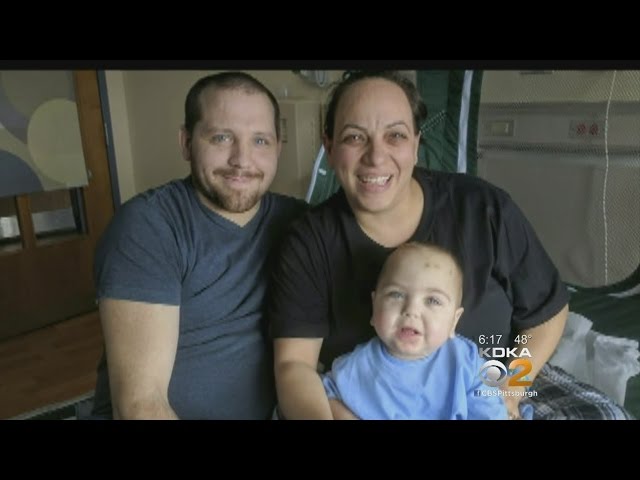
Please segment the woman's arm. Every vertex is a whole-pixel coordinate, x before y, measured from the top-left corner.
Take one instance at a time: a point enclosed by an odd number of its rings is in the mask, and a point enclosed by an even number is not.
[[[531,356],[530,360],[532,365],[532,369],[528,376],[532,381],[537,376],[539,372],[552,355],[556,348],[564,331],[565,326],[568,315],[568,305],[565,305],[557,314],[545,322],[535,327],[520,331],[520,336],[526,336],[528,340],[525,346],[521,344],[519,350],[523,347],[527,347]]]
[[[519,334],[527,337],[527,341],[526,345],[521,344],[518,348],[518,353],[522,348],[526,347],[531,355],[530,360],[532,368],[527,377],[529,381],[533,381],[554,352],[564,331],[565,326],[568,315],[568,305],[565,305],[558,313],[545,322],[535,327],[523,330]],[[519,411],[519,403],[525,397],[521,396],[505,396],[504,399],[511,418],[520,418]],[[502,389],[523,392],[525,387],[509,387],[505,384]]]
[[[301,419],[334,419],[326,393],[320,377],[316,371],[323,338],[277,338],[274,342],[276,388],[278,397],[279,408],[286,420]]]
[[[526,338],[528,343],[516,342],[513,346],[520,350],[526,346],[530,353],[531,370],[526,374],[529,380],[533,380],[553,353],[563,333],[568,313],[569,294],[560,274],[529,221],[508,195],[503,198],[504,203],[502,211],[503,224],[500,230],[496,268],[503,274],[510,289],[507,293],[513,302],[512,332]],[[505,397],[512,416],[519,417],[517,407],[523,396]],[[552,312],[556,310],[555,314],[545,319],[540,312]],[[524,387],[518,386],[507,389],[523,391]],[[527,326],[536,323],[535,327]]]

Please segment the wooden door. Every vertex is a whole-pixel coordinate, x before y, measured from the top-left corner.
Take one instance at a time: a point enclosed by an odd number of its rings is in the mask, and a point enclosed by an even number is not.
[[[75,71],[74,76],[75,90],[82,144],[89,180],[87,187],[57,192],[57,197],[70,198],[78,209],[81,226],[77,231],[43,238],[37,234],[32,215],[37,209],[36,203],[42,203],[43,194],[22,195],[0,199],[15,208],[20,234],[19,240],[14,245],[0,245],[0,339],[15,336],[95,309],[95,292],[92,276],[93,255],[96,243],[113,214],[113,206],[106,143],[96,71]]]

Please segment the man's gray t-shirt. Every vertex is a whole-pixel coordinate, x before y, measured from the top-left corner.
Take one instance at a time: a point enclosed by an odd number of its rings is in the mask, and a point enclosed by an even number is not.
[[[120,208],[97,247],[94,265],[98,299],[107,298],[180,306],[180,321],[178,346],[169,388],[169,403],[181,419],[267,419],[275,403],[271,346],[267,342],[263,311],[263,302],[267,285],[270,252],[291,220],[304,210],[304,202],[269,192],[263,197],[257,215],[246,225],[241,227],[213,212],[201,203],[189,178],[170,183],[137,196]],[[99,368],[94,414],[111,415],[110,393],[104,358]]]

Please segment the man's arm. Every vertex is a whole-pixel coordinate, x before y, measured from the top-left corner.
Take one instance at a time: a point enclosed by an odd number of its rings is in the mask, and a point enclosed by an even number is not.
[[[168,388],[177,349],[179,329],[179,307],[175,306],[145,303],[125,300],[103,299],[98,303],[106,350],[114,419],[177,419],[177,415],[168,403]]]
[[[279,408],[287,420],[300,419],[332,419],[333,417],[325,390],[320,377],[316,371],[323,338],[277,338],[274,342],[276,388],[278,397]]]

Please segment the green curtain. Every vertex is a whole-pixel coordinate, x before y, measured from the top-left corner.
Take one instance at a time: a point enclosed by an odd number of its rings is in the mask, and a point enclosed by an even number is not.
[[[328,198],[340,188],[339,184],[332,169],[329,167],[325,149],[321,147],[313,169],[311,182],[307,193],[306,200],[310,205],[316,205],[322,202]]]
[[[475,175],[477,170],[477,132],[481,85],[482,81],[482,71],[446,70],[422,70],[417,72],[417,87],[428,108],[428,117],[421,130],[423,140],[420,151],[419,164],[431,169],[454,172],[463,172]]]

